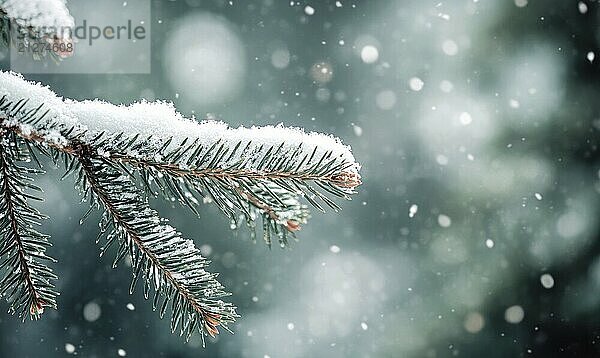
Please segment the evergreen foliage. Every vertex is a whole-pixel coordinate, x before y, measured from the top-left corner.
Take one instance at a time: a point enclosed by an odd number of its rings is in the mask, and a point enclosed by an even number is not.
[[[238,317],[234,306],[221,300],[229,294],[216,279],[217,275],[205,270],[208,263],[190,239],[185,239],[149,206],[149,197],[162,196],[171,201],[177,201],[197,214],[201,202],[212,202],[236,227],[243,222],[254,240],[261,230],[263,240],[270,248],[274,239],[284,248],[310,216],[304,201],[323,212],[326,207],[340,210],[331,197],[349,199],[360,182],[359,167],[348,148],[335,138],[279,127],[231,130],[219,124],[206,123],[202,125],[186,120],[164,103],[139,103],[135,109],[119,107],[103,102],[79,102],[61,99],[48,89],[24,80],[17,74],[0,72],[0,266],[5,272],[0,283],[0,292],[9,302],[11,312],[24,319],[28,316],[38,319],[46,307],[57,308],[57,294],[53,283],[57,278],[45,263],[55,261],[44,253],[50,245],[49,237],[34,229],[45,217],[30,205],[33,200],[41,200],[41,190],[33,184],[34,177],[43,174],[41,156],[47,156],[57,164],[63,164],[65,175],[74,177],[75,184],[90,207],[84,219],[95,209],[102,211],[98,241],[101,246],[101,257],[109,250],[116,251],[113,268],[127,256],[131,261],[133,270],[130,292],[140,285],[146,299],[151,299],[161,318],[170,310],[171,329],[188,338],[198,330],[202,337],[216,335]],[[183,139],[180,134],[147,135],[147,129],[134,127],[127,131],[106,125],[105,130],[89,127],[93,123],[97,128],[108,117],[118,119],[139,113],[141,122],[156,109],[166,110],[164,128],[172,124],[198,130]],[[2,31],[10,18],[3,9],[0,1]],[[215,128],[220,138],[212,138],[201,131]],[[76,107],[72,112],[59,108]],[[83,116],[89,125],[82,125]]]

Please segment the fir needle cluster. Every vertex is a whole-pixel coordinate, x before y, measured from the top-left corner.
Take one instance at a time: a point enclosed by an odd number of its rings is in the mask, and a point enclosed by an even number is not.
[[[133,274],[129,292],[138,287],[162,317],[170,311],[171,330],[189,339],[194,332],[200,332],[202,338],[218,334],[238,317],[234,305],[222,300],[229,295],[217,280],[217,274],[207,271],[208,260],[202,256],[192,240],[184,237],[149,205],[149,198],[159,196],[181,204],[197,214],[202,203],[211,202],[236,226],[247,226],[253,239],[260,235],[269,248],[274,241],[284,248],[309,218],[308,204],[321,211],[328,207],[337,211],[339,207],[332,197],[349,199],[361,181],[359,164],[355,160],[349,147],[334,137],[281,126],[234,128],[217,121],[198,121],[182,116],[167,102],[140,102],[124,107],[97,100],[83,102],[62,98],[41,84],[27,81],[20,74],[0,71],[0,268],[4,273],[0,282],[0,293],[8,300],[11,312],[23,318],[39,318],[45,308],[57,308],[58,293],[54,283],[57,278],[48,264],[56,261],[45,254],[51,244],[48,236],[38,231],[39,223],[47,218],[30,204],[41,199],[41,190],[33,184],[34,177],[43,175],[43,155],[63,167],[65,178],[70,176],[90,207],[83,219],[96,209],[102,212],[98,239],[101,256],[110,251],[115,252],[113,268],[127,257],[132,264]],[[14,8],[2,8],[3,4],[15,5],[10,1],[0,2],[0,17],[7,18]],[[60,4],[61,0],[37,0]]]

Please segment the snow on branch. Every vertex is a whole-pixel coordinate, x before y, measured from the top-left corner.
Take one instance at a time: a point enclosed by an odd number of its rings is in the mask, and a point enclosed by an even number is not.
[[[200,204],[213,202],[230,220],[233,228],[245,222],[253,239],[260,230],[264,241],[270,248],[274,238],[283,248],[310,216],[306,202],[322,211],[326,205],[338,211],[339,206],[331,197],[349,199],[361,183],[360,168],[349,147],[333,136],[278,126],[231,128],[223,122],[206,120],[199,122],[178,113],[171,103],[142,101],[128,106],[111,104],[100,100],[82,101],[61,98],[46,86],[25,80],[20,74],[0,71],[0,136],[5,139],[0,141],[0,179],[4,178],[5,190],[0,189],[6,204],[18,197],[21,207],[0,203],[0,218],[12,218],[13,226],[17,224],[14,208],[27,212],[26,202],[32,197],[23,195],[28,186],[12,193],[6,190],[21,185],[22,179],[7,186],[9,174],[21,169],[11,163],[30,158],[39,164],[36,153],[41,153],[64,163],[65,177],[74,173],[76,185],[92,205],[85,217],[95,208],[103,210],[98,243],[103,239],[102,254],[112,247],[118,246],[115,264],[128,255],[134,265],[131,292],[140,281],[147,299],[154,287],[154,306],[163,316],[167,307],[171,307],[171,329],[189,338],[195,329],[212,337],[238,317],[234,306],[220,300],[227,294],[214,275],[204,269],[207,263],[191,240],[185,239],[148,205],[148,196],[162,195],[170,201],[177,201],[197,213]],[[31,315],[37,317],[45,307],[54,307],[56,294],[52,283],[53,273],[43,265],[43,276],[16,275],[24,270],[18,263],[30,262],[30,256],[41,255],[48,244],[40,233],[33,253],[19,246],[20,238],[39,234],[14,230],[0,245],[0,256],[9,255],[4,261],[14,266],[5,286],[0,283],[0,295],[10,287],[24,287],[13,301],[23,315],[27,306]]]
[[[252,215],[245,202],[265,213],[289,231],[296,231],[308,216],[303,208],[295,201],[292,210],[286,210],[286,205],[273,191],[283,191],[292,201],[299,194],[321,211],[320,201],[338,211],[338,206],[323,194],[323,190],[333,195],[348,199],[360,182],[359,165],[355,160],[349,147],[333,136],[316,133],[306,133],[302,129],[279,126],[231,128],[223,122],[206,120],[201,122],[186,118],[176,111],[171,103],[163,102],[141,102],[126,106],[118,106],[98,100],[80,102],[59,97],[48,88],[25,80],[18,74],[3,71],[0,75],[0,96],[4,96],[7,103],[19,103],[18,111],[22,116],[11,116],[11,125],[18,127],[22,134],[32,134],[47,145],[51,144],[68,151],[75,139],[88,145],[99,154],[133,166],[149,176],[154,176],[156,183],[169,178],[192,179],[193,188],[204,197],[209,196],[233,221],[236,217],[234,208],[242,211],[248,220]],[[190,188],[177,189],[179,181],[164,184],[174,195],[190,207],[197,201],[188,195]],[[216,180],[221,184],[217,188],[206,180]],[[318,190],[307,182],[316,182]],[[257,195],[259,190],[268,195]]]
[[[101,133],[107,134],[132,133],[144,138],[149,138],[158,148],[167,141],[171,141],[166,149],[174,149],[187,139],[189,143],[194,142],[205,147],[211,147],[217,143],[232,147],[239,143],[246,147],[246,152],[240,151],[220,164],[227,166],[237,161],[244,155],[264,156],[270,148],[281,146],[280,151],[289,152],[301,147],[294,157],[289,158],[291,162],[298,165],[297,171],[307,170],[312,164],[308,161],[300,163],[302,157],[307,154],[319,159],[326,154],[332,158],[336,158],[349,164],[346,169],[349,175],[358,173],[359,167],[354,158],[349,147],[333,136],[316,133],[307,133],[301,128],[286,128],[281,125],[249,128],[240,127],[235,129],[220,121],[206,120],[199,123],[195,120],[186,118],[176,111],[172,103],[164,102],[140,102],[127,106],[119,106],[99,100],[80,102],[61,98],[48,88],[25,80],[18,74],[3,71],[0,75],[0,95],[5,95],[11,100],[27,99],[28,103],[23,105],[23,112],[43,105],[48,111],[44,121],[37,128],[42,128],[50,123],[86,131],[85,139],[90,139]],[[65,140],[63,137],[55,140]]]
[[[74,26],[74,20],[66,6],[65,0],[0,0],[0,12],[3,12],[5,17],[15,22],[19,27],[28,29],[36,33],[43,35],[54,35],[65,36],[71,33],[62,30],[72,29]]]

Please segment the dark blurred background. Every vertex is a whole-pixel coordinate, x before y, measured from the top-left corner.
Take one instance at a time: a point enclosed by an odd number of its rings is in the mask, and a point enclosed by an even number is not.
[[[600,23],[597,1],[534,0],[378,1],[264,1],[154,0],[152,4],[152,70],[150,75],[25,75],[43,82],[65,97],[127,103],[143,98],[171,100],[184,114],[223,119],[233,126],[280,123],[333,134],[350,144],[362,168],[364,183],[352,202],[342,203],[342,213],[315,214],[291,250],[269,249],[251,242],[246,231],[233,232],[214,206],[207,204],[199,219],[184,209],[157,201],[153,205],[188,237],[193,237],[232,296],[243,317],[232,327],[235,335],[222,334],[203,349],[198,336],[189,343],[169,333],[168,321],[161,321],[140,292],[128,295],[131,272],[126,266],[111,270],[112,257],[98,258],[96,215],[80,227],[79,219],[87,208],[73,189],[72,180],[59,181],[63,170],[46,164],[49,174],[38,181],[47,198],[41,209],[53,217],[45,225],[55,244],[49,253],[58,259],[59,311],[48,312],[40,321],[23,323],[8,314],[0,317],[0,357],[60,357],[74,354],[86,357],[466,357],[600,357],[600,155],[599,45]],[[2,69],[10,68],[6,48],[0,54]]]

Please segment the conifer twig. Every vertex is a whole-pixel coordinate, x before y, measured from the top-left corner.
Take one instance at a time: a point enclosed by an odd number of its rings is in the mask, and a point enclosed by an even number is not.
[[[170,104],[141,102],[128,106],[117,106],[101,101],[76,101],[62,99],[47,88],[25,80],[20,75],[0,71],[0,131],[10,138],[14,150],[1,152],[0,164],[14,162],[22,152],[38,163],[37,154],[48,155],[55,163],[64,162],[65,176],[73,175],[77,186],[93,207],[103,210],[98,241],[102,241],[101,256],[116,246],[114,266],[128,255],[133,267],[131,293],[139,282],[147,299],[153,293],[153,306],[163,316],[171,306],[171,329],[188,338],[197,330],[202,337],[215,335],[238,317],[234,306],[220,299],[228,295],[214,274],[205,271],[207,263],[191,240],[185,239],[148,205],[148,196],[161,194],[190,208],[197,213],[201,202],[214,202],[221,211],[237,225],[241,216],[255,237],[256,221],[262,219],[263,240],[270,247],[274,237],[283,248],[309,218],[308,208],[302,200],[323,211],[325,205],[339,211],[339,206],[329,196],[349,199],[361,181],[358,166],[349,148],[336,138],[293,128],[277,127],[230,128],[221,122],[205,121],[200,123],[183,117]],[[18,302],[27,302],[36,318],[44,306],[56,306],[49,268],[41,275],[46,281],[13,275],[7,279],[10,284],[17,283],[27,288],[34,287],[27,282],[41,283],[41,294],[18,294]],[[12,207],[5,205],[0,208],[1,217],[13,222]],[[4,187],[0,187],[6,203],[14,199],[4,178]],[[4,263],[18,273],[26,270],[9,257]],[[19,236],[4,234],[4,248],[9,241],[19,242]],[[14,186],[23,185],[19,178]]]
[[[24,319],[29,315],[36,320],[43,312],[45,307],[56,308],[56,298],[58,294],[54,289],[52,281],[57,278],[48,267],[43,264],[41,260],[50,261],[55,261],[44,253],[46,248],[50,246],[47,236],[40,233],[34,229],[45,217],[29,204],[29,200],[42,200],[25,190],[42,191],[32,183],[32,179],[29,175],[41,174],[41,170],[27,168],[16,162],[24,163],[28,158],[26,154],[22,153],[15,134],[2,129],[0,133],[0,256],[2,260],[0,265],[8,270],[0,282],[0,291],[11,304],[10,311],[17,314]]]
[[[0,0],[0,41],[6,45],[11,45],[18,41],[20,45],[28,47],[35,42],[47,43],[52,50],[48,53],[55,59],[70,57],[73,53],[73,42],[71,37],[74,26],[74,20],[69,11],[64,0]],[[32,51],[35,59],[47,53],[39,51]]]

